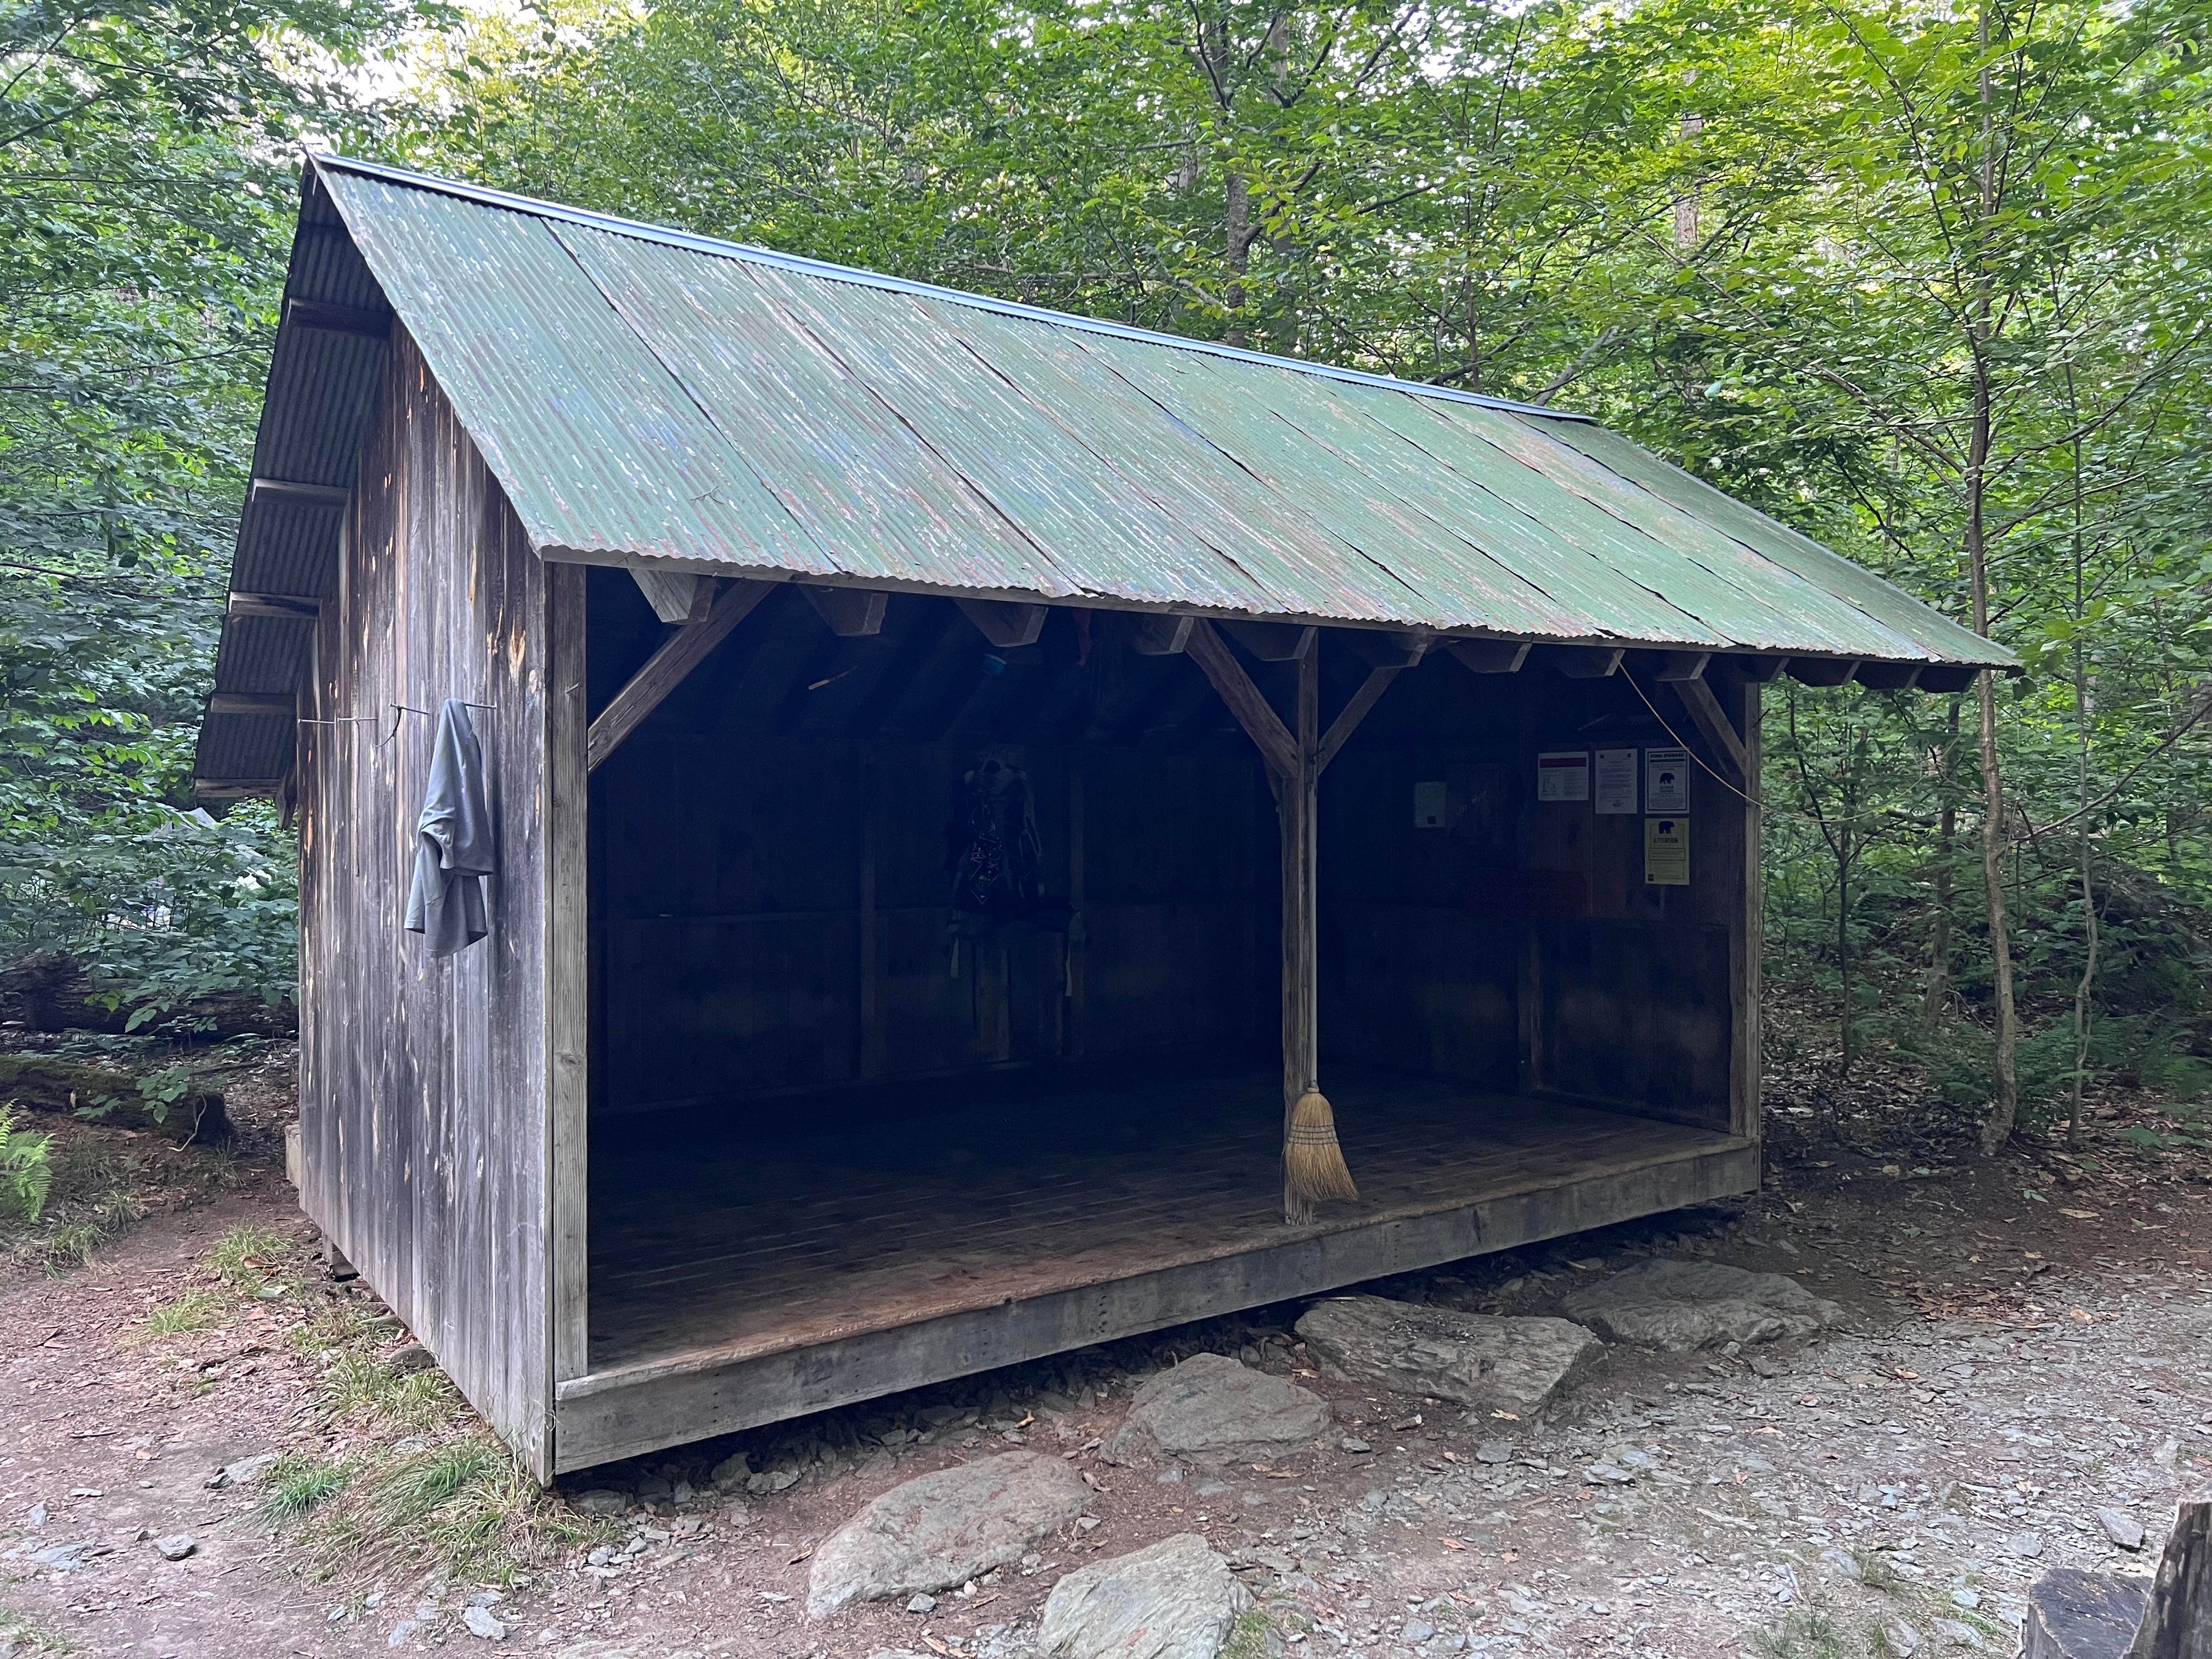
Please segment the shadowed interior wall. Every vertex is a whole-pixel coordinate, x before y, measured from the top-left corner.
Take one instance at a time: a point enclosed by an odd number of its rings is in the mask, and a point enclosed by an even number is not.
[[[1666,686],[1653,695],[1666,725],[1625,678],[1571,680],[1534,663],[1512,675],[1474,676],[1440,653],[1400,676],[1322,781],[1320,845],[1322,1054],[1464,1080],[1486,1088],[1560,1094],[1719,1127],[1729,1124],[1735,1028],[1732,951],[1744,928],[1744,802],[1696,763],[1691,766],[1691,882],[1685,887],[1644,881],[1644,813],[1597,814],[1593,801],[1540,801],[1534,785],[1539,752],[1669,745],[1692,727]],[[1717,669],[1715,684],[1741,705],[1742,689]]]
[[[1274,1022],[1273,810],[1249,744],[1207,706],[1212,692],[1183,659],[1137,659],[1113,640],[1079,641],[1064,615],[1038,646],[995,652],[948,601],[895,596],[881,635],[839,640],[794,591],[776,593],[593,776],[594,940],[601,1022],[594,1104],[603,1112],[693,1106],[804,1089],[1042,1063],[1128,1061],[1165,1055],[1224,1064],[1265,1056]],[[1019,927],[954,942],[946,841],[967,772],[993,759],[1024,773],[1034,805],[1046,898],[1073,914],[1073,928]],[[632,662],[635,601],[617,583],[594,584],[595,656]]]
[[[409,339],[395,337],[380,409],[365,446],[337,583],[318,624],[314,675],[301,696],[299,758],[302,1207],[436,1358],[469,1400],[540,1474],[550,1472],[547,1179],[547,573]],[[435,722],[424,715],[449,696],[489,705],[471,711],[484,756],[500,870],[489,884],[489,937],[441,962],[401,926]]]

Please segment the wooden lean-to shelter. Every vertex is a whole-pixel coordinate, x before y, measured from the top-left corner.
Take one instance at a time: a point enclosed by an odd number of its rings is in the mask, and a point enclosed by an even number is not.
[[[301,834],[301,1205],[540,1476],[963,1373],[1753,1188],[1759,1180],[1759,705],[1773,678],[1956,690],[2006,654],[1844,560],[1576,416],[1153,334],[674,233],[344,160],[311,161],[197,774],[204,796],[280,795]],[[438,711],[469,704],[495,848],[483,940],[445,958],[401,927]],[[1318,1083],[1359,1196],[1316,1206],[1281,1186],[1287,1106]]]

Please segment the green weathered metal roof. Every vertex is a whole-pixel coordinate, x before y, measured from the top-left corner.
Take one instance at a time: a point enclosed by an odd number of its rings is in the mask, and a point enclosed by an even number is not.
[[[1869,573],[1578,416],[1114,325],[677,233],[350,161],[319,157],[312,165],[337,216],[541,550],[548,557],[841,580],[947,592],[1568,640],[1956,664],[2009,665],[2011,656]]]

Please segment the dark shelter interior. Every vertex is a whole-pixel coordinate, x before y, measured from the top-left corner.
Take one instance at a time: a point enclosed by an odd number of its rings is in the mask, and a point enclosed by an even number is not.
[[[948,598],[804,590],[773,591],[591,775],[591,1369],[599,1372],[710,1349],[789,1347],[1279,1243],[1281,858],[1267,768],[1199,663],[1131,615],[1054,607],[1031,643],[996,645]],[[1319,783],[1317,972],[1321,1069],[1360,1202],[1323,1207],[1320,1232],[1742,1144],[1749,986],[1746,802],[1705,760],[1663,653],[1517,647],[1427,653],[1395,675]],[[1301,651],[1316,652],[1323,726],[1363,693],[1385,636],[1352,629],[1223,624],[1222,637],[1278,710],[1291,708]],[[588,701],[599,712],[667,636],[626,570],[592,570],[588,581]],[[1735,715],[1757,690],[1718,657],[1698,671]],[[1679,811],[1653,814],[1662,763]]]

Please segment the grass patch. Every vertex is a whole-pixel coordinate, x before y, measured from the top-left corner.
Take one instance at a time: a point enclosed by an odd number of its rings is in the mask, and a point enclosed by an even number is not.
[[[26,1618],[6,1608],[0,1608],[0,1652],[18,1656],[22,1659],[31,1659],[31,1656],[60,1656],[74,1650],[71,1644]]]
[[[241,1225],[224,1236],[207,1256],[206,1265],[220,1281],[240,1291],[252,1295],[279,1279],[278,1268],[293,1249],[291,1241],[271,1231]]]
[[[1840,1627],[1826,1614],[1814,1608],[1794,1610],[1778,1625],[1753,1637],[1753,1650],[1771,1659],[1858,1659]]]
[[[1218,1652],[1218,1659],[1267,1659],[1272,1626],[1267,1614],[1255,1607],[1243,1613],[1233,1625]]]
[[[191,1291],[173,1301],[155,1306],[143,1321],[142,1328],[149,1338],[160,1339],[209,1328],[221,1322],[224,1308],[220,1298],[208,1291]]]
[[[504,1447],[478,1430],[438,1445],[390,1453],[356,1472],[340,1492],[327,1497],[303,1524],[302,1542],[313,1576],[422,1571],[439,1571],[449,1581],[508,1585],[591,1536],[596,1529],[537,1485]]]
[[[426,1429],[451,1416],[460,1402],[457,1393],[441,1373],[431,1369],[397,1375],[372,1353],[342,1350],[325,1372],[320,1384],[322,1409],[330,1419],[362,1419]]]
[[[343,1492],[354,1474],[350,1464],[295,1454],[283,1458],[264,1476],[260,1510],[265,1520],[279,1524],[301,1519]]]

